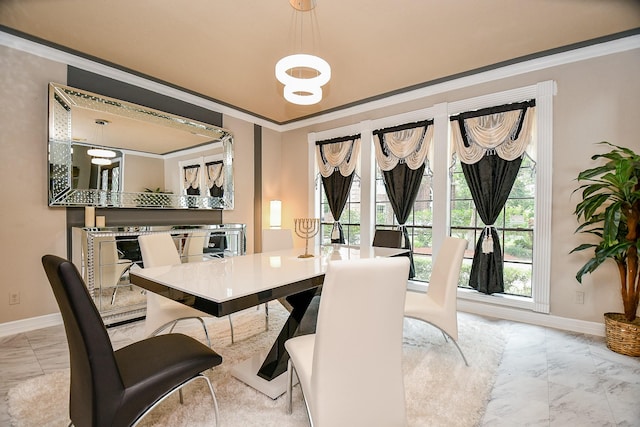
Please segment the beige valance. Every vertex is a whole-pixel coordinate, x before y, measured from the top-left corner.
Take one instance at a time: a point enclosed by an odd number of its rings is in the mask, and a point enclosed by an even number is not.
[[[361,138],[359,136],[354,139],[331,143],[321,143],[316,145],[316,157],[319,170],[321,175],[326,178],[332,174],[336,169],[345,177],[351,175],[356,169],[358,156],[360,149]]]
[[[209,163],[205,166],[207,166],[207,172],[206,183],[208,188],[212,188],[215,184],[216,187],[222,187],[224,180],[224,176],[223,172],[224,162],[215,162],[213,163]]]
[[[377,163],[381,170],[388,171],[392,169],[401,161],[405,162],[410,169],[415,170],[422,166],[425,162],[430,148],[433,141],[434,127],[431,123],[423,126],[398,131],[382,132],[375,134],[375,152]]]
[[[199,165],[195,166],[188,166],[183,168],[184,172],[184,180],[183,184],[185,189],[191,188],[196,189],[199,187],[199,178],[200,166]]]
[[[535,162],[535,107],[530,107],[523,110],[521,109],[463,119],[463,121],[469,147],[465,146],[460,129],[460,121],[456,120],[450,122],[453,146],[452,150],[463,163],[472,164],[478,162],[485,154],[496,154],[502,159],[510,161],[522,156],[526,152]]]

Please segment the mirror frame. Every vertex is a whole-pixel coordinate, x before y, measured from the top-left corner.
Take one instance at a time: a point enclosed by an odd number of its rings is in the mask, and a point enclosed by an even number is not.
[[[112,208],[209,209],[219,209],[232,210],[234,206],[233,161],[233,134],[228,130],[212,125],[105,96],[55,83],[49,83],[48,161],[48,179],[49,207],[92,206]],[[75,189],[72,185],[72,144],[74,143],[72,133],[72,105],[85,107],[90,106],[95,110],[137,119],[213,138],[211,144],[221,143],[223,149],[222,160],[224,164],[223,173],[223,196],[217,197],[167,193],[109,191],[93,189]],[[136,153],[123,147],[112,147],[126,154]]]

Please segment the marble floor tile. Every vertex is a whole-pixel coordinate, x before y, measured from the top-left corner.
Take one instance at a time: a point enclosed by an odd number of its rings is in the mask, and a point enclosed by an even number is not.
[[[579,426],[584,427],[597,427],[616,426],[615,418],[604,393],[602,389],[598,391],[594,392],[573,388],[569,386],[550,383],[549,388],[550,401],[549,410],[551,427]]]

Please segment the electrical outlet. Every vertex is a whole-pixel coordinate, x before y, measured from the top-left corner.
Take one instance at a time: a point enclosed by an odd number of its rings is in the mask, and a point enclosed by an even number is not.
[[[585,293],[582,291],[576,291],[575,299],[575,303],[578,304],[584,304],[584,299]]]
[[[20,304],[20,293],[18,292],[11,292],[9,295],[9,305],[13,305]]]

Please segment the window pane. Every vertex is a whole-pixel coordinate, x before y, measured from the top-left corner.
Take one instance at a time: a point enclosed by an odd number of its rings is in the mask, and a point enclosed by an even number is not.
[[[329,207],[328,203],[324,202],[321,206],[321,221],[324,222],[333,222],[334,220]]]
[[[360,203],[360,198],[361,188],[360,181],[359,179],[354,177],[350,190],[349,201],[352,203]]]
[[[472,200],[453,200],[451,203],[450,219],[451,223],[451,227],[474,227],[476,224],[476,216],[475,205]]]
[[[531,297],[531,281],[533,264],[518,264],[505,262],[504,269],[504,283],[505,289],[504,293],[509,294]]]
[[[412,245],[414,254],[431,255],[432,253],[432,228],[413,228],[411,233],[412,237]]]
[[[535,204],[533,199],[509,199],[505,205],[506,213],[506,228],[532,228],[534,223]]]
[[[533,245],[533,231],[524,231],[520,232],[514,231],[505,231],[504,246],[503,250],[505,262],[510,261],[523,262],[532,263]]]
[[[321,237],[321,244],[331,244],[331,232],[333,228],[333,223],[325,224],[326,223],[321,223],[321,229],[320,233]],[[294,238],[298,236],[294,234]]]
[[[343,212],[341,218],[340,222],[346,224],[360,224],[360,203],[347,203]]]
[[[432,205],[431,201],[418,201],[414,203],[414,205],[412,214],[413,218],[413,225],[432,225]]]
[[[395,219],[393,209],[390,202],[376,203],[376,225],[387,225],[391,226],[395,224]]]
[[[432,266],[432,257],[416,254],[414,254],[415,277],[412,279],[418,281],[428,282],[431,274]]]

